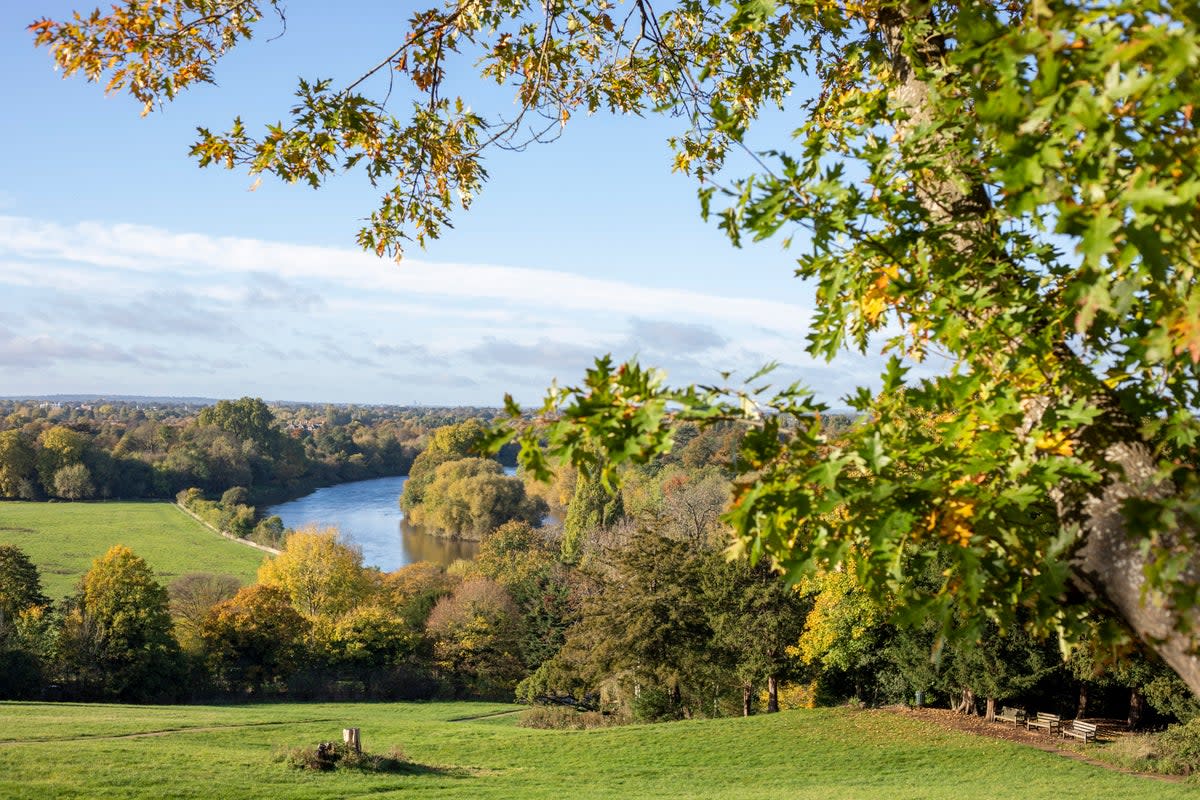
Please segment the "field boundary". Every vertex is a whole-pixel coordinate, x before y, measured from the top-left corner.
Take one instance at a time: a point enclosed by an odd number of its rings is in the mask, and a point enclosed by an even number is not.
[[[447,719],[446,721],[451,723],[477,720],[507,715],[522,713],[527,708],[520,708],[516,709],[512,709],[490,712]]]
[[[189,509],[177,502],[172,504],[178,509],[214,533],[234,542],[274,555],[280,555],[281,551],[277,549],[250,541],[221,530],[212,525]]]

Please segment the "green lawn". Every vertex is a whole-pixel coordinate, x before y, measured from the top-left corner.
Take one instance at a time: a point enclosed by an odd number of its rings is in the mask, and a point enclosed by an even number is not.
[[[11,798],[458,798],[790,798],[820,800],[1058,800],[1063,797],[1119,797],[1123,800],[1165,800],[1197,796],[1196,784],[1172,784],[1113,772],[1019,745],[949,731],[891,713],[824,709],[757,717],[571,732],[526,730],[515,726],[516,715],[495,713],[514,708],[495,704],[288,704],[229,707],[141,707],[68,704],[1,703],[0,708],[0,797]],[[280,748],[339,738],[344,726],[360,726],[365,750],[381,753],[398,744],[416,766],[407,774],[313,773],[292,770],[271,757]]]
[[[147,561],[164,584],[183,573],[210,572],[232,574],[248,582],[252,580],[264,556],[262,552],[222,538],[189,517],[170,502],[129,502],[77,503],[0,502],[0,544],[13,544],[21,548],[39,568],[46,595],[55,600],[72,593],[80,576],[90,568],[92,561],[116,544],[124,544]]]

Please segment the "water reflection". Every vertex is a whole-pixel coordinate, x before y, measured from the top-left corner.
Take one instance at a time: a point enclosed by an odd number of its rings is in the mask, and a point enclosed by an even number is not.
[[[346,540],[362,548],[365,564],[387,572],[421,560],[447,565],[460,558],[470,559],[476,555],[478,543],[447,539],[425,533],[420,528],[405,523],[397,501],[407,477],[400,476],[353,482],[320,489],[299,499],[267,508],[264,513],[279,515],[286,527],[293,528],[309,525],[337,527]]]

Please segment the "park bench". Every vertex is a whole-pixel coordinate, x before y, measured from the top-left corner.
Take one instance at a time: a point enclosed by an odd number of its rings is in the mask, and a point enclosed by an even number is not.
[[[1038,712],[1035,718],[1028,718],[1025,723],[1027,728],[1043,728],[1052,733],[1061,730],[1061,715]]]
[[[1074,720],[1069,723],[1069,727],[1063,726],[1061,730],[1063,738],[1070,736],[1082,740],[1085,744],[1091,741],[1095,741],[1097,734],[1097,726],[1096,724]]]
[[[1003,707],[999,713],[994,717],[996,721],[1013,723],[1014,725],[1023,724],[1026,720],[1026,713],[1024,709],[1019,709],[1007,707]]]

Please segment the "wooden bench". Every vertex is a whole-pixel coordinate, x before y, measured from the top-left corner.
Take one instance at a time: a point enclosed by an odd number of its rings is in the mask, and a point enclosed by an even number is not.
[[[1097,732],[1097,726],[1096,724],[1074,720],[1069,723],[1069,727],[1063,726],[1061,730],[1063,738],[1070,736],[1082,740],[1085,744],[1096,740]]]
[[[1024,709],[1018,709],[1007,707],[1003,707],[999,713],[995,715],[995,720],[1001,722],[1008,722],[1016,725],[1025,723],[1026,719],[1026,713]]]
[[[1027,729],[1032,728],[1043,728],[1052,733],[1057,731],[1061,731],[1061,715],[1038,712],[1035,718],[1028,718],[1025,722]]]

